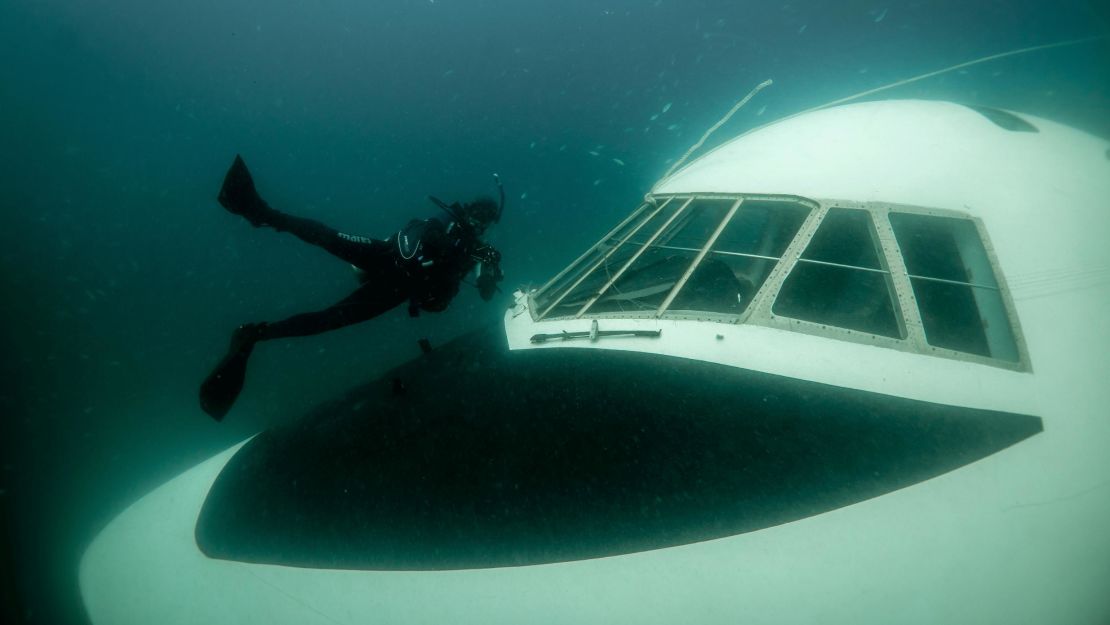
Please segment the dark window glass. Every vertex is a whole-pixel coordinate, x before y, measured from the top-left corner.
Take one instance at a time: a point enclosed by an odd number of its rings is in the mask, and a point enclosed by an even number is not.
[[[580,261],[555,285],[537,298],[536,307],[541,313],[547,310],[551,303],[560,300],[558,305],[551,309],[547,316],[561,316],[575,314],[585,303],[590,296],[598,291],[610,278],[640,247],[632,243],[646,241],[685,201],[676,199],[666,203],[660,211],[650,206],[639,216],[608,238],[589,255]],[[625,245],[614,251],[613,249],[631,232],[635,233]],[[568,288],[574,291],[564,296]],[[585,279],[578,283],[584,274]]]
[[[802,256],[804,259],[870,269],[881,269],[877,244],[874,238],[870,215],[866,211],[849,209],[835,208],[829,210],[819,229],[808,245]]]
[[[712,199],[693,201],[687,209],[654,244],[681,250],[698,252],[708,241],[713,232],[717,229],[736,199]]]
[[[748,254],[780,258],[794,238],[810,211],[806,205],[784,202],[758,201],[745,201],[738,212],[726,227],[713,248],[715,252],[724,252]]]
[[[748,306],[796,235],[811,210],[806,206],[790,202],[745,201],[721,234],[711,251],[671,306],[672,310],[704,310],[714,312],[742,312]],[[712,288],[712,294],[706,292]]]
[[[649,221],[644,227],[640,229],[630,238],[629,242],[635,244],[644,244],[671,219],[672,216],[686,204],[686,200],[679,198],[675,198],[663,206]],[[671,222],[667,229],[669,230],[675,227],[675,222]]]
[[[879,251],[869,213],[860,210],[833,208],[829,212],[795,267],[785,281],[773,307],[773,312],[778,315],[895,338],[902,337],[893,298],[893,290],[889,274],[880,261]]]
[[[646,207],[635,217],[616,230],[596,246],[583,258],[577,262],[553,284],[540,294],[536,299],[536,309],[542,312],[553,302],[592,268],[628,235],[632,231],[639,226],[650,216],[654,209],[650,207]]]
[[[648,311],[658,309],[724,218],[735,199],[706,199],[693,201],[663,232],[650,246],[587,311],[591,313]],[[714,266],[702,263],[682,290],[691,289],[693,296],[677,302],[684,306],[704,306],[725,293],[735,279],[728,275],[728,267],[714,271]],[[731,312],[736,312],[737,300],[733,296],[729,302],[732,306]]]
[[[905,213],[890,213],[890,221],[903,255],[909,275],[966,283],[978,282],[988,286],[998,286],[988,262],[985,267],[980,266],[978,275],[972,275],[976,268],[963,261],[958,241],[969,242],[976,248],[976,253],[983,262],[987,258],[974,225],[970,220],[938,217]]]
[[[890,221],[907,267],[918,304],[927,340],[932,345],[969,353],[1016,362],[1019,356],[1014,334],[990,260],[974,223],[970,220],[903,213],[890,213]]]
[[[599,290],[624,263],[628,261],[639,247],[631,244],[625,244],[610,255],[596,268],[591,272],[547,314],[551,316],[562,316],[575,314],[586,303],[587,299]],[[547,307],[540,307],[541,312]],[[596,259],[590,266],[597,263]]]
[[[657,311],[718,228],[738,198],[698,198],[682,209],[687,200],[678,198],[668,203],[657,213],[651,209],[616,233],[559,279],[558,283],[537,298],[537,309],[541,312],[570,290],[547,315],[552,316],[576,315],[590,299],[604,288],[604,293],[587,309],[586,313],[646,312]],[[744,202],[668,307],[668,311],[696,311],[738,314],[743,312],[797,233],[811,210],[805,205],[784,201],[753,200]],[[617,278],[618,272],[642,249],[642,254]],[[629,241],[614,249],[626,235]],[[611,287],[604,286],[616,278]]]

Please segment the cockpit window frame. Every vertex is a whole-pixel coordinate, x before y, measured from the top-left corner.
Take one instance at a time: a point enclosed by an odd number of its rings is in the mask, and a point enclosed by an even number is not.
[[[1015,305],[986,228],[981,219],[959,211],[882,202],[864,202],[830,199],[817,200],[793,195],[732,193],[678,193],[647,195],[643,204],[574,262],[538,289],[529,293],[529,309],[534,322],[576,319],[654,319],[704,321],[729,324],[753,324],[839,340],[981,364],[1021,372],[1032,372],[1032,367]],[[593,255],[630,223],[640,218],[639,227],[645,224],[668,204],[676,202],[683,207],[702,199],[733,200],[732,209],[719,226],[724,226],[746,202],[783,202],[803,205],[810,210],[793,239],[740,314],[704,311],[672,310],[668,307],[720,233],[718,229],[668,294],[664,304],[652,310],[591,313],[589,304],[578,308],[577,314],[549,315],[562,298],[635,233],[635,227],[571,285],[558,282]],[[919,307],[903,255],[889,218],[892,212],[966,220],[973,224],[989,261],[1013,335],[1018,357],[1016,361],[965,352],[933,345],[927,341]],[[772,310],[783,285],[831,209],[856,209],[869,213],[882,270],[889,275],[894,312],[899,330],[899,337],[890,337],[823,323],[803,320],[775,314]],[[542,311],[537,308],[537,297],[556,287],[562,289],[561,296],[547,303]]]
[[[745,203],[764,202],[800,205],[808,209],[808,213],[794,236],[794,240],[784,251],[780,261],[791,253],[799,234],[811,226],[814,215],[821,205],[811,199],[790,195],[716,193],[677,193],[651,196],[626,219],[577,259],[540,288],[529,293],[533,320],[598,319],[657,319],[694,320],[736,324],[744,323],[750,316],[765,286],[777,278],[781,262],[776,262],[763,284],[750,298],[750,302],[740,314],[722,312],[677,310],[672,307],[674,297],[706,256],[700,253],[712,246],[717,233],[705,243],[686,270],[670,291],[663,304],[648,310],[591,312],[589,303],[576,309],[576,314],[551,314],[564,298],[619,248],[624,245],[645,225],[670,204],[678,208],[659,229],[661,233],[681,211],[700,200],[730,201],[730,210],[719,225],[725,225]],[[622,265],[597,295],[602,294],[636,259],[637,254]],[[604,246],[638,218],[639,222],[623,235],[615,246],[604,251]],[[559,292],[557,296],[540,304],[540,297],[553,289]],[[576,274],[572,273],[583,263],[590,263],[588,270]]]
[[[988,365],[1020,372],[1032,372],[1032,366],[1016,306],[985,224],[980,218],[955,210],[886,203],[868,203],[871,209],[882,213],[885,232],[892,250],[891,259],[900,265],[895,273],[903,310],[912,313],[913,317],[911,334],[913,351],[951,359]],[[911,281],[911,276],[905,264],[904,256],[888,217],[893,213],[900,213],[963,220],[971,223],[987,257],[1012,334],[1017,356],[1017,360],[1010,360],[955,350],[930,344],[925,333],[925,327],[920,315],[920,308]]]
[[[891,258],[899,254],[889,244],[894,239],[887,218],[878,219],[871,207],[849,202],[835,202],[821,202],[820,209],[813,214],[814,221],[809,228],[804,228],[795,241],[799,245],[796,253],[780,263],[781,275],[762,298],[755,303],[759,308],[752,321],[759,324],[803,333],[897,349],[905,349],[913,333],[911,326],[912,321],[907,321],[905,293],[894,274],[904,273],[904,265],[893,265]],[[834,325],[790,317],[773,312],[773,307],[786,280],[801,260],[805,250],[832,209],[861,210],[868,213],[873,239],[880,264],[880,271],[889,277],[895,322],[898,328],[898,337],[892,337]]]

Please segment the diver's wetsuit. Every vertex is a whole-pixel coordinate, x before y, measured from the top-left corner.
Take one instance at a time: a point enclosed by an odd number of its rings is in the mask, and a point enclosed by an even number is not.
[[[264,340],[312,335],[371,319],[407,301],[413,317],[421,310],[437,312],[445,309],[458,292],[460,283],[471,270],[478,266],[477,288],[484,300],[491,300],[502,276],[499,266],[500,253],[479,238],[484,229],[500,217],[500,208],[491,201],[478,201],[462,206],[441,204],[453,218],[445,223],[437,219],[413,220],[389,239],[379,240],[342,233],[320,222],[283,213],[272,208],[258,195],[249,172],[238,155],[227,173],[218,200],[228,211],[240,215],[257,227],[267,226],[293,234],[305,242],[321,247],[359,270],[361,286],[343,300],[324,310],[296,315],[277,322],[244,324],[234,332],[228,352],[200,386],[201,407],[216,420],[222,419],[242,389],[248,359],[256,342]]]
[[[410,302],[410,313],[422,310],[437,312],[444,310],[457,293],[461,281],[476,265],[475,253],[486,246],[476,239],[460,235],[459,226],[453,221],[445,225],[437,219],[415,220],[387,240],[373,239],[343,233],[317,221],[270,210],[264,218],[265,223],[279,231],[289,232],[306,242],[321,247],[361,271],[361,286],[343,300],[324,310],[296,315],[284,320],[267,324],[259,330],[258,340],[311,335],[368,320],[406,301]],[[493,290],[482,290],[482,296],[487,300],[493,296]],[[485,267],[485,271],[496,271],[496,267]]]

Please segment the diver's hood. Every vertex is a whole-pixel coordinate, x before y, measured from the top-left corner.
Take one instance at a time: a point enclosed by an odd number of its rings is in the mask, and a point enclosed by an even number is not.
[[[473,231],[479,227],[466,213],[464,208],[460,203],[456,202],[449,205],[445,202],[433,196],[428,196],[428,199],[441,209],[450,215],[455,222]],[[505,193],[499,175],[494,172],[493,177],[499,193],[499,201],[496,212],[493,217],[486,225],[483,230],[494,224],[499,223],[503,213],[505,202]]]

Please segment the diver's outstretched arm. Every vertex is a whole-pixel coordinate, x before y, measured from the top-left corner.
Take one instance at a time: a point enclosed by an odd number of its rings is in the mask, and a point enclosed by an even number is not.
[[[372,269],[376,260],[393,249],[386,241],[342,233],[318,221],[286,214],[272,208],[257,192],[252,177],[241,156],[237,155],[228,170],[217,199],[229,212],[245,217],[254,227],[269,226],[279,231],[292,233],[303,241],[320,247],[351,264],[364,269]]]

